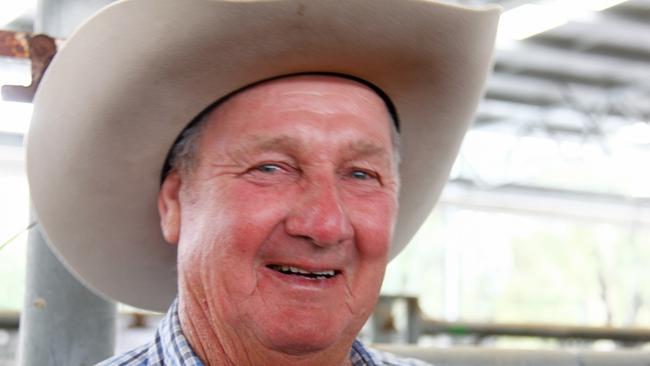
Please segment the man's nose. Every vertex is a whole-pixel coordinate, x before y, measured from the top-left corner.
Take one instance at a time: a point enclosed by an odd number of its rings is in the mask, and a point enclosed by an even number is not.
[[[310,240],[316,245],[323,247],[340,244],[353,237],[353,228],[348,216],[347,208],[342,201],[336,182],[323,179],[304,188],[300,195],[296,197],[286,221],[286,229],[288,234]]]

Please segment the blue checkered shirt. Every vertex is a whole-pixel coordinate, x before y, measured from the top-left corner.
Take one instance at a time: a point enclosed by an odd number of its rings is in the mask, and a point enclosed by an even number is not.
[[[205,366],[191,348],[181,329],[177,309],[177,301],[174,301],[166,315],[160,323],[153,341],[126,353],[106,360],[96,365],[97,366]],[[353,366],[425,366],[429,364],[413,359],[400,358],[392,354],[365,347],[360,341],[356,340],[351,347],[350,360]]]

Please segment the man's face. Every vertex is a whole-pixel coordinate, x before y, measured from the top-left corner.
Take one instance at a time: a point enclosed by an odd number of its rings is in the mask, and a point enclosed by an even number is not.
[[[195,169],[187,174],[172,173],[163,184],[161,198],[171,201],[161,210],[164,234],[169,241],[178,243],[179,301],[198,304],[217,334],[252,342],[287,353],[302,354],[351,343],[372,310],[382,281],[397,209],[398,179],[391,138],[390,119],[383,101],[367,87],[350,80],[327,76],[298,76],[267,82],[237,94],[216,109],[202,130]]]

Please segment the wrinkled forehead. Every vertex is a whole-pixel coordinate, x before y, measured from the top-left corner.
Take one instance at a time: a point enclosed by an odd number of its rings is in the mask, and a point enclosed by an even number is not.
[[[347,107],[355,108],[355,104],[364,101],[372,105],[379,100],[387,110],[396,128],[399,128],[397,113],[391,100],[380,88],[365,80],[344,74],[324,73],[306,73],[299,74],[282,76],[257,82],[237,90],[222,98],[208,109],[213,110],[219,105],[230,104],[239,100],[254,100],[266,106],[264,102],[277,104],[280,99],[286,106],[297,105],[305,106],[312,103],[320,108],[327,108],[327,104],[322,103],[323,98],[336,98],[336,110]],[[340,99],[343,93],[348,99]]]
[[[275,103],[276,98],[271,97],[278,96],[288,104],[294,103],[303,105],[311,100],[307,96],[314,96],[313,101],[317,101],[317,97],[330,96],[335,97],[340,95],[342,91],[341,85],[346,86],[345,91],[351,98],[365,100],[371,103],[379,98],[383,103],[395,127],[399,132],[399,120],[395,106],[387,94],[377,86],[366,80],[349,75],[333,73],[315,73],[305,73],[285,75],[263,80],[247,85],[232,92],[217,100],[203,110],[187,127],[189,127],[224,104],[230,104],[233,100],[250,99],[267,100],[271,103]],[[340,105],[340,100],[336,103]]]
[[[365,85],[350,79],[333,76],[309,75],[296,76],[281,78],[261,83],[234,95],[225,105],[236,104],[241,101],[255,102],[259,107],[270,107],[289,109],[293,107],[303,107],[312,108],[326,114],[338,111],[353,111],[360,105],[382,107],[383,103],[380,97],[372,89]],[[324,102],[329,100],[331,103]]]
[[[395,131],[399,132],[399,121],[396,109],[387,94],[375,85],[365,80],[350,75],[331,73],[302,73],[276,77],[253,83],[236,90],[215,101],[196,116],[178,136],[168,155],[161,173],[161,182],[171,169],[170,160],[174,148],[188,132],[204,124],[213,113],[227,113],[227,109],[235,109],[240,112],[254,108],[267,107],[272,104],[276,107],[289,109],[293,106],[305,107],[311,104],[323,113],[336,112],[347,109],[351,112],[360,107],[358,102],[379,105],[388,115]],[[322,103],[323,99],[329,98],[336,100],[335,104]]]

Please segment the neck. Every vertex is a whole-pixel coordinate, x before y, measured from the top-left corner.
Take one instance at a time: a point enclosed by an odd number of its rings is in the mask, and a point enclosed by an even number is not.
[[[257,365],[324,366],[350,366],[349,355],[352,341],[348,341],[347,347],[341,347],[337,345],[321,351],[302,354],[284,352],[266,347],[254,337],[248,329],[234,328],[217,320],[218,316],[214,314],[203,304],[194,297],[188,296],[179,296],[179,318],[184,335],[192,349],[206,366],[216,366],[237,365],[250,366]]]

